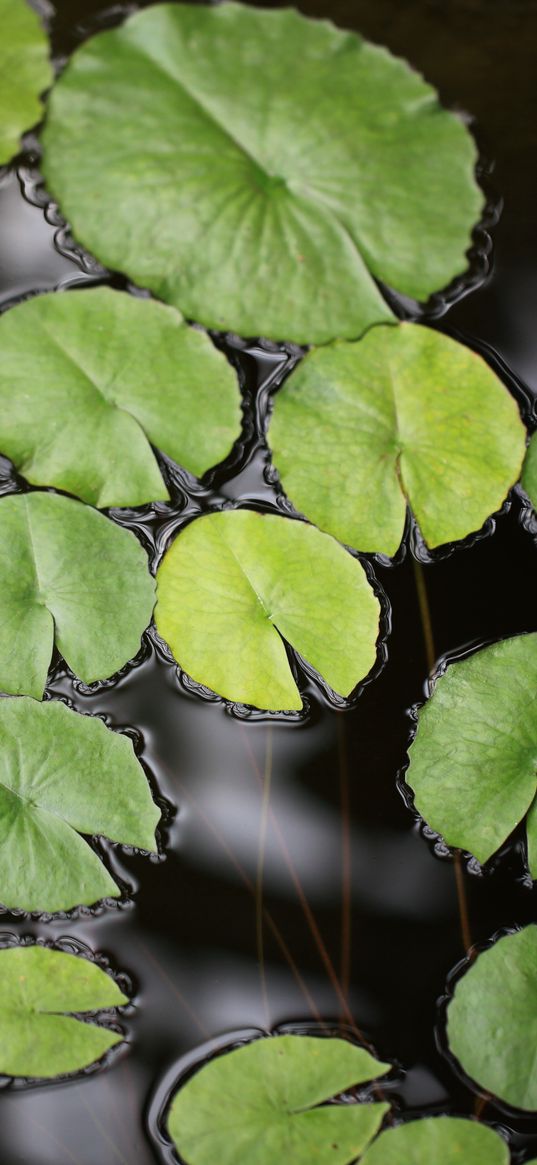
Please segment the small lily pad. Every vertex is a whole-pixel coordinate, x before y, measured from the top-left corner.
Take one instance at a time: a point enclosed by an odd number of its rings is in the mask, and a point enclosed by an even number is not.
[[[122,1006],[128,1001],[112,978],[88,959],[35,945],[0,950],[0,1074],[16,1077],[49,1078],[79,1071],[92,1065],[123,1039],[120,1035],[95,1023],[95,1013]],[[89,1023],[80,1017],[88,1015]]]
[[[532,925],[516,933],[500,938],[493,946],[481,953],[458,982],[447,1015],[447,1035],[450,1049],[467,1075],[484,1089],[514,1107],[527,1110],[537,1110],[537,1060],[534,1053],[537,1043],[537,927]]]
[[[530,500],[534,508],[537,509],[537,432],[532,437],[529,444],[523,469],[522,478],[522,485]]]
[[[0,27],[2,34],[0,45],[0,165],[5,164],[19,151],[21,134],[30,129],[42,118],[40,94],[52,84],[53,74],[49,58],[48,41],[38,15],[26,0],[0,0]]]
[[[537,637],[535,633],[512,638],[492,645],[459,662],[451,664],[436,683],[432,696],[419,712],[417,734],[409,750],[410,761],[406,779],[414,791],[417,809],[433,829],[442,835],[448,844],[473,853],[482,864],[489,859],[524,817],[534,799],[537,787]]]
[[[297,710],[303,705],[293,678],[282,637],[290,643],[336,692],[346,697],[369,672],[375,662],[380,608],[362,565],[331,538],[305,523],[243,509],[210,514],[191,522],[173,542],[157,572],[157,603],[155,615],[156,629],[170,647],[179,665],[194,679],[227,699],[273,710]]]
[[[496,1132],[484,1125],[465,1119],[450,1117],[436,1117],[413,1121],[385,1130],[375,1141],[361,1160],[364,1165],[463,1165],[508,1165],[510,1158],[508,1145]]]
[[[408,502],[430,547],[461,539],[480,528],[490,514],[499,509],[519,476],[525,447],[525,431],[514,399],[481,357],[452,339],[424,326],[402,324],[374,328],[357,344],[339,343],[308,354],[277,394],[268,438],[282,483],[292,503],[312,521],[347,544],[365,552],[395,553],[403,535]]]
[[[139,651],[141,635],[150,622],[154,598],[154,582],[149,573],[147,556],[134,535],[78,501],[54,494],[34,492],[0,498],[0,691],[11,694],[27,694],[39,699],[43,695],[54,642],[71,669],[86,683],[104,679],[126,664]]]
[[[266,11],[235,3],[213,5],[159,4],[132,16],[122,27],[94,36],[75,53],[53,90],[43,142],[45,178],[80,240],[100,259],[208,327],[306,343],[358,337],[370,324],[394,318],[376,285],[377,279],[421,300],[465,270],[471,229],[481,213],[483,198],[474,178],[476,147],[461,119],[441,109],[435,91],[407,64],[357,35],[305,17],[293,10]]]
[[[340,1039],[289,1035],[259,1039],[208,1062],[176,1094],[169,1113],[168,1128],[185,1165],[281,1165],[284,1161],[298,1165],[310,1165],[313,1159],[320,1164],[347,1165],[360,1154],[377,1131],[389,1106],[385,1104],[323,1104],[332,1097],[385,1073],[391,1066],[376,1060],[366,1051]]]
[[[92,848],[79,835],[101,835],[111,840],[150,851],[156,850],[155,830],[160,814],[152,799],[147,780],[127,737],[109,730],[98,718],[80,715],[56,701],[37,702],[27,697],[0,698],[0,902],[9,909],[53,912],[121,895],[118,886]]]
[[[198,477],[227,455],[240,430],[240,399],[236,375],[225,358],[202,332],[189,328],[175,309],[101,286],[94,289],[39,296],[11,309],[0,320],[0,449],[31,483],[63,489],[98,507],[134,506],[169,497],[149,441]]]

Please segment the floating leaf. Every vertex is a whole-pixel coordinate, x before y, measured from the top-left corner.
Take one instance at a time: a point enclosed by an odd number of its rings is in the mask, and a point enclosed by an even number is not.
[[[49,185],[80,240],[109,267],[124,271],[134,280],[211,328],[319,344],[337,336],[356,338],[369,324],[394,318],[373,282],[375,277],[409,295],[424,299],[464,270],[472,225],[479,216],[484,201],[474,179],[475,144],[461,120],[440,108],[435,91],[404,62],[358,36],[291,11],[264,11],[233,3],[213,5],[162,4],[134,15],[122,28],[99,34],[77,50],[54,90],[44,140],[44,171]]]
[[[421,326],[402,324],[372,329],[358,344],[340,343],[308,354],[277,394],[269,438],[282,483],[293,504],[319,526],[360,551],[395,554],[403,534],[408,500],[427,543],[432,547],[457,540],[480,528],[487,517],[501,506],[509,489],[518,479],[525,446],[525,432],[516,403],[482,358],[447,336]]]
[[[103,1027],[96,1026],[94,1013],[123,1005],[128,1001],[111,977],[87,959],[38,946],[28,946],[0,950],[0,1073],[8,1076],[49,1078],[82,1070],[97,1061],[111,1048],[121,1042],[121,1036]],[[72,1017],[74,1013],[78,1016],[88,1013],[91,1022]]]
[[[510,1157],[507,1143],[490,1128],[467,1119],[447,1117],[436,1117],[413,1121],[384,1131],[371,1146],[362,1159],[363,1165],[441,1165],[460,1165],[465,1162],[469,1165],[508,1165]]]
[[[209,514],[193,522],[182,531],[167,552],[157,573],[157,606],[155,612],[156,629],[170,647],[181,667],[193,678],[227,699],[269,709],[301,709],[302,702],[291,672],[282,636],[314,667],[334,690],[345,696],[368,674],[375,661],[380,607],[362,566],[330,537],[299,521],[243,510]]]
[[[0,698],[0,901],[6,908],[52,912],[69,909],[80,904],[90,905],[105,897],[119,897],[120,890],[94,851],[78,834],[97,835],[146,850],[155,850],[155,829],[160,814],[152,800],[147,780],[127,737],[110,731],[98,718],[79,715],[58,701],[39,703],[27,697]]]
[[[150,621],[154,597],[154,583],[148,571],[147,556],[134,535],[78,501],[52,494],[33,492],[0,498],[0,691],[42,697],[54,642],[71,669],[87,683],[108,677],[130,660],[139,649],[141,636]]]
[[[172,1103],[168,1121],[170,1133],[186,1165],[261,1165],[281,1165],[284,1161],[298,1165],[309,1165],[313,1159],[320,1164],[346,1165],[357,1157],[375,1134],[389,1105],[383,1104],[345,1104],[316,1107],[339,1093],[385,1073],[390,1066],[376,1060],[366,1051],[340,1039],[289,1035],[259,1039],[208,1062],[179,1090]]]
[[[0,48],[0,165],[6,163],[19,149],[21,135],[42,118],[40,95],[52,82],[53,76],[48,54],[48,43],[38,15],[25,0],[0,0],[0,26],[2,33]]]
[[[537,634],[528,634],[496,643],[453,665],[438,679],[432,696],[419,712],[417,735],[409,751],[410,761],[406,779],[414,790],[417,809],[433,829],[442,835],[448,844],[472,852],[482,864],[487,861],[524,817],[535,796],[537,785]]]
[[[30,482],[66,490],[97,506],[134,506],[169,496],[148,441],[198,476],[225,457],[240,429],[240,401],[235,373],[206,335],[186,326],[178,312],[155,302],[102,288],[38,296],[4,314],[0,324],[1,367],[0,374],[0,449]]]
[[[517,1108],[537,1110],[537,1060],[534,1053],[537,1043],[537,927],[532,925],[516,933],[501,938],[477,958],[457,984],[447,1015],[447,1031],[450,1050],[457,1058],[466,1074],[484,1089]]]
[[[532,436],[529,444],[522,474],[522,485],[529,498],[534,508],[537,509],[537,433]]]

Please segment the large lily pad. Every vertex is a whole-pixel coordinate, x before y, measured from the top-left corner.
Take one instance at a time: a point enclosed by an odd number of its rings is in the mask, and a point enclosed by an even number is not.
[[[537,1060],[535,1054],[537,1043],[537,927],[533,925],[517,933],[503,937],[480,955],[457,984],[447,1015],[447,1032],[450,1049],[466,1073],[483,1088],[516,1108],[537,1110]]]
[[[385,1131],[377,1138],[362,1159],[363,1165],[438,1165],[461,1165],[463,1161],[469,1165],[508,1165],[510,1158],[507,1144],[498,1134],[488,1127],[466,1119],[446,1117],[437,1117],[408,1122]]]
[[[205,334],[188,327],[174,309],[103,287],[95,289],[39,296],[5,313],[0,322],[0,449],[30,482],[66,490],[97,506],[136,506],[168,495],[149,441],[198,476],[226,456],[240,429],[240,400],[235,372]]]
[[[535,509],[537,509],[537,434],[534,434],[531,439],[528,448],[522,476],[522,484],[524,489],[528,495]]]
[[[393,318],[373,279],[378,279],[421,300],[463,271],[472,228],[484,203],[474,178],[475,144],[461,120],[440,108],[435,91],[405,63],[357,35],[307,18],[292,10],[266,11],[233,3],[213,5],[161,4],[134,15],[122,28],[97,35],[76,52],[54,90],[44,140],[44,171],[49,185],[80,240],[109,267],[119,269],[191,318],[217,329],[320,344],[335,337],[356,338],[369,324]]]
[[[406,779],[415,792],[416,807],[432,828],[442,835],[448,844],[472,852],[483,864],[496,851],[526,814],[535,797],[537,785],[537,634],[528,634],[496,643],[449,667],[437,682],[432,696],[419,712],[417,733],[409,751],[410,761]]]
[[[390,1066],[377,1061],[364,1050],[339,1039],[301,1036],[279,1036],[255,1041],[209,1062],[181,1088],[172,1102],[168,1122],[169,1131],[184,1161],[189,1165],[277,1165],[287,1162],[297,1165],[310,1165],[313,1159],[320,1164],[347,1165],[360,1154],[378,1129],[388,1104],[344,1104],[316,1107],[339,1093],[383,1074]]]
[[[2,34],[0,44],[0,165],[6,163],[19,149],[21,135],[42,118],[40,95],[51,84],[53,76],[48,54],[48,42],[38,15],[25,0],[0,0],[0,28]]]
[[[98,718],[80,715],[55,701],[40,703],[27,697],[0,698],[0,901],[5,907],[54,912],[120,895],[120,890],[92,848],[79,835],[102,835],[111,840],[147,850],[156,850],[155,829],[159,816],[145,776],[127,737],[110,731]]]
[[[294,505],[318,525],[346,543],[366,552],[395,553],[402,538],[408,502],[430,547],[457,540],[480,528],[487,517],[501,506],[510,487],[518,480],[525,448],[525,432],[515,401],[481,357],[447,336],[421,326],[402,324],[372,329],[358,344],[340,343],[308,354],[277,394],[269,438],[283,486]]]
[[[302,703],[288,661],[282,635],[321,675],[335,691],[346,697],[375,663],[380,607],[361,564],[329,537],[307,524],[274,515],[262,515],[246,509],[209,514],[189,524],[172,543],[157,573],[157,604],[154,618],[158,632],[169,645],[179,664],[192,678],[230,700],[270,709],[300,710]]]
[[[95,1024],[93,1013],[119,1007],[128,1001],[112,978],[88,959],[35,945],[0,950],[0,1073],[8,1076],[49,1078],[82,1070],[97,1061],[111,1048],[121,1042],[121,1036]],[[84,1022],[80,1017],[89,1014],[90,1022]]]
[[[52,494],[37,492],[7,496],[0,500],[0,691],[42,697],[54,642],[71,669],[86,683],[108,677],[129,661],[139,650],[141,634],[150,622],[154,598],[154,582],[149,574],[146,555],[135,536],[81,502]]]

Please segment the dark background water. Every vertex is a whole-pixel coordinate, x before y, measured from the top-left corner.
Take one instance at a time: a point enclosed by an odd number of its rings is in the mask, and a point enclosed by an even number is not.
[[[480,1097],[460,1080],[437,1046],[442,1043],[438,1005],[450,973],[465,954],[453,861],[436,857],[396,788],[409,733],[408,709],[422,698],[428,667],[412,558],[408,552],[393,566],[377,564],[376,573],[391,602],[393,623],[386,666],[349,712],[338,713],[311,687],[308,718],[298,721],[235,718],[220,702],[203,700],[180,686],[174,669],[147,640],[139,662],[116,685],[87,692],[57,666],[48,692],[69,697],[80,710],[106,715],[114,726],[135,726],[143,736],[143,756],[162,794],[175,808],[165,829],[166,859],[154,862],[108,847],[114,867],[133,888],[130,904],[50,922],[5,914],[0,920],[3,935],[76,939],[130,976],[137,1009],[123,1020],[130,1047],[107,1070],[58,1085],[22,1089],[8,1084],[0,1094],[0,1160],[3,1165],[149,1165],[168,1156],[153,1143],[157,1114],[178,1071],[241,1033],[282,1024],[355,1023],[373,1042],[380,1056],[402,1066],[393,1086],[397,1104],[406,1112],[437,1111],[472,1113]],[[536,149],[537,143],[537,0],[305,0],[301,10],[359,30],[412,61],[439,90],[445,104],[472,112],[483,156],[497,163],[488,187],[505,201],[503,213],[494,231],[494,267],[484,285],[455,304],[437,324],[498,359],[531,427],[537,379]],[[521,498],[515,493],[509,506],[481,538],[423,565],[437,659],[491,639],[537,628],[535,596],[536,545]],[[0,294],[6,306],[21,295],[99,277],[75,258],[38,182],[30,152],[0,178]],[[471,940],[483,944],[500,928],[537,920],[537,897],[524,881],[520,841],[515,841],[491,870],[463,872]],[[214,493],[178,480],[175,514],[179,519],[227,497],[273,505],[273,494],[262,477],[266,458],[253,433],[238,465],[216,479]],[[57,0],[50,25],[58,58],[69,52],[107,10],[98,0]],[[264,878],[264,944],[265,992],[258,957],[255,898],[264,770],[270,733],[273,760]],[[257,389],[282,377],[287,356],[255,346],[228,349],[243,371],[250,410]],[[530,1115],[503,1112],[489,1104],[483,1117],[508,1129],[517,1163],[537,1155],[537,1121]],[[137,523],[151,543],[171,512],[162,509]],[[6,465],[4,488],[14,488]]]

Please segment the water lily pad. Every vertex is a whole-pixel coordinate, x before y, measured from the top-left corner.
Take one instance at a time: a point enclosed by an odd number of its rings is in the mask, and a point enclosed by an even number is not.
[[[472,852],[482,864],[491,857],[525,815],[534,799],[537,786],[537,634],[528,634],[496,643],[449,667],[437,682],[432,696],[419,712],[417,734],[409,751],[410,761],[406,779],[414,791],[417,809],[433,829],[442,835],[448,844]]]
[[[344,1104],[316,1107],[339,1093],[385,1073],[390,1066],[377,1061],[364,1050],[339,1039],[299,1036],[281,1036],[257,1040],[210,1061],[181,1088],[173,1100],[168,1119],[169,1131],[186,1165],[261,1165],[281,1165],[284,1161],[298,1165],[310,1165],[313,1159],[320,1164],[346,1165],[360,1154],[376,1132],[389,1106],[385,1104]]]
[[[292,10],[266,11],[233,3],[213,5],[162,4],[135,14],[121,28],[99,34],[77,50],[54,90],[44,140],[44,170],[48,184],[81,241],[109,267],[121,270],[193,319],[220,330],[321,344],[335,337],[357,338],[369,324],[393,318],[373,279],[423,300],[465,269],[471,229],[484,203],[474,178],[475,144],[461,120],[440,108],[435,91],[405,63],[357,35],[307,18]]]
[[[30,482],[66,490],[97,506],[134,506],[169,496],[149,442],[199,477],[227,455],[240,430],[240,399],[235,372],[205,334],[188,327],[174,309],[103,287],[94,289],[39,296],[10,310],[0,320],[0,449]]]
[[[6,163],[19,149],[21,134],[41,120],[42,112],[40,95],[52,82],[53,76],[48,54],[48,42],[38,15],[25,0],[0,0],[0,26],[2,33],[0,48],[0,164]]]
[[[0,901],[6,908],[53,912],[121,895],[118,887],[93,849],[79,835],[102,835],[111,840],[155,852],[155,830],[160,814],[152,799],[146,778],[127,737],[110,731],[99,719],[78,714],[57,701],[38,702],[28,697],[0,698]]]
[[[514,1107],[529,1110],[537,1110],[537,1060],[534,1053],[537,1043],[537,927],[532,925],[517,933],[500,938],[492,947],[480,954],[457,984],[447,1015],[447,1031],[450,1050],[458,1060],[465,1073],[484,1089]]]
[[[0,950],[0,1073],[7,1076],[50,1078],[79,1071],[93,1064],[122,1039],[120,1035],[95,1024],[95,1012],[119,1007],[128,1001],[112,978],[88,959],[38,946],[27,946]],[[80,1017],[88,1013],[89,1022],[84,1022]]]
[[[361,564],[328,536],[306,524],[275,515],[262,515],[245,509],[209,514],[189,524],[172,543],[157,573],[157,604],[154,618],[158,632],[169,645],[179,664],[191,677],[227,699],[269,709],[301,709],[302,703],[289,664],[282,636],[312,665],[335,691],[346,697],[375,664],[380,607]]]
[[[440,1165],[460,1165],[464,1161],[470,1165],[508,1165],[510,1158],[507,1143],[490,1128],[467,1119],[444,1117],[438,1117],[412,1121],[384,1131],[368,1150],[362,1159],[363,1165]]]
[[[78,501],[58,495],[37,492],[0,498],[0,691],[42,697],[54,642],[71,669],[86,683],[104,679],[126,664],[139,651],[141,635],[150,622],[154,598],[154,583],[148,571],[147,556],[134,535]]]
[[[537,509],[537,434],[534,434],[531,439],[528,448],[522,476],[522,484],[525,491],[530,499],[534,508]]]
[[[395,553],[402,539],[408,502],[430,547],[457,540],[480,528],[487,517],[501,506],[511,486],[518,480],[525,448],[525,431],[514,399],[481,357],[447,336],[421,326],[402,324],[372,329],[358,344],[340,343],[309,353],[277,393],[269,439],[283,486],[296,508],[342,541],[365,552]]]

